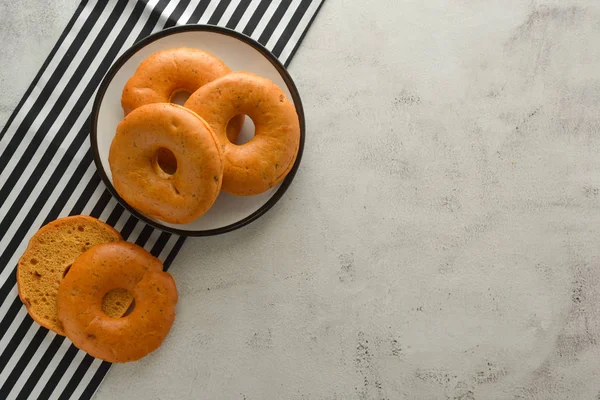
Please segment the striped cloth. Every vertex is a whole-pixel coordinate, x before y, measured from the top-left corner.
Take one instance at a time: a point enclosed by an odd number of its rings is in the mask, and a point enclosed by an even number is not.
[[[62,216],[80,214],[92,215],[116,227],[126,239],[144,247],[169,266],[186,239],[155,230],[136,219],[119,205],[106,189],[95,170],[88,138],[93,98],[102,78],[116,58],[137,41],[159,30],[181,24],[215,24],[235,29],[257,40],[268,48],[287,66],[323,0],[133,0],[103,1],[83,0],[24,96],[0,133],[0,284],[0,399],[29,398],[90,399],[110,367],[109,363],[96,359],[76,349],[69,340],[35,324],[19,300],[16,285],[16,264],[33,233],[47,222]]]

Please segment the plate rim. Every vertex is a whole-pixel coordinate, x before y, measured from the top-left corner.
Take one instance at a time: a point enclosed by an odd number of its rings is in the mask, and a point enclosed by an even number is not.
[[[299,92],[293,80],[284,65],[268,50],[264,46],[248,36],[229,28],[204,24],[188,24],[165,29],[148,36],[135,43],[122,54],[111,66],[103,78],[98,88],[92,108],[90,138],[94,162],[101,179],[109,191],[125,209],[137,218],[157,229],[170,233],[182,236],[210,236],[219,235],[239,229],[249,224],[265,214],[281,199],[293,180],[299,167],[304,149],[305,137],[305,115]],[[254,48],[273,65],[288,87],[292,97],[300,123],[300,141],[296,160],[292,168],[277,190],[260,208],[241,220],[219,228],[204,230],[184,230],[164,225],[147,217],[131,206],[119,195],[107,176],[99,154],[97,135],[97,125],[100,107],[110,83],[116,74],[131,57],[146,46],[160,39],[171,35],[191,31],[201,31],[222,34],[235,38]]]

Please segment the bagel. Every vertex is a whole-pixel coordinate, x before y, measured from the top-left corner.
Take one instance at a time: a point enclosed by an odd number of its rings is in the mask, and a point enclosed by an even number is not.
[[[211,129],[198,115],[181,106],[165,103],[153,103],[137,108],[126,116],[119,124],[109,152],[109,162],[115,189],[126,202],[146,215],[171,223],[181,224],[193,221],[202,215],[212,206],[218,195],[222,184],[223,158],[221,149]]]
[[[185,107],[200,115],[212,128],[221,144],[224,155],[224,168],[222,190],[234,195],[247,196],[261,193],[280,183],[293,167],[298,152],[300,140],[300,130],[299,119],[294,106],[287,98],[281,88],[268,79],[246,72],[234,72],[206,84],[193,93],[185,103]],[[228,122],[239,113],[248,115],[253,121],[255,126],[255,136],[245,144],[237,145],[229,140],[226,130]]]
[[[58,334],[64,336],[65,332],[57,316],[57,296],[59,285],[75,260],[84,252],[96,245],[104,243],[122,240],[121,235],[110,226],[92,217],[77,215],[57,219],[45,225],[34,234],[30,240],[27,248],[19,260],[17,270],[17,280],[19,297],[26,307],[29,314],[36,322]],[[116,317],[123,316],[133,300],[128,293],[113,291],[107,295],[102,304],[104,311],[109,315]]]
[[[95,246],[83,254],[74,262],[69,273],[61,283],[58,293],[58,315],[69,338],[76,347],[99,359],[115,363],[135,361],[157,349],[166,337],[173,323],[178,296],[175,283],[170,274],[162,271],[162,263],[141,247],[131,243],[122,241]],[[135,303],[131,314],[121,318],[112,318],[103,313],[101,307],[102,300],[106,293],[117,288],[124,289],[132,293]]]
[[[125,115],[143,105],[154,103],[164,103],[171,102],[176,94],[180,92],[192,93],[207,83],[231,72],[229,68],[219,59],[207,52],[192,48],[175,48],[156,52],[141,62],[133,76],[129,79],[123,89],[121,102]],[[240,115],[232,119],[227,129],[228,136],[233,143],[236,139],[244,122],[244,115]]]

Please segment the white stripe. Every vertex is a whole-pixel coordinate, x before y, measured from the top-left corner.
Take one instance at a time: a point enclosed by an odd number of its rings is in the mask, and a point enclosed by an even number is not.
[[[200,0],[195,0],[190,2],[190,3],[186,9],[181,16],[176,25],[180,25],[188,23],[191,16],[193,12],[199,4]]]
[[[146,224],[139,221],[137,221],[131,233],[127,239],[128,242],[134,243],[138,238],[141,232],[145,225]]]
[[[234,29],[240,32],[244,30],[250,19],[255,12],[260,2],[259,0],[255,0],[257,1],[252,1],[246,10],[242,17]]]
[[[305,13],[288,42],[286,46],[282,52],[279,58],[283,65],[285,64],[290,55],[309,23],[313,16],[316,12],[320,3],[323,1],[321,0],[316,0],[311,3]]]
[[[174,235],[172,235],[169,239],[167,243],[161,252],[158,258],[164,263],[166,259],[175,245],[175,244],[179,238],[178,236]]]
[[[0,341],[0,348],[3,352],[6,349],[8,344],[15,334],[21,323],[25,319],[27,312],[25,307],[21,307],[14,319],[7,329],[4,335]]]
[[[103,360],[98,359],[94,359],[90,366],[74,391],[71,397],[73,399],[79,399],[83,393],[86,387],[89,383],[100,366]]]
[[[104,192],[105,188],[105,185],[101,182],[99,183],[95,189],[92,195],[86,204],[83,208],[81,212],[82,215],[90,215],[93,209],[96,205],[100,199],[100,198]]]
[[[65,54],[71,45],[87,19],[91,13],[93,7],[86,7],[81,13],[69,33],[65,38],[61,46],[57,51],[40,78],[39,82],[34,88],[15,117],[2,140],[7,144],[11,140],[15,133],[17,128],[22,122],[41,93],[42,89],[44,88],[61,61],[65,58]],[[4,145],[0,150],[0,156],[4,150]]]
[[[48,367],[44,371],[40,378],[36,383],[34,388],[31,392],[29,399],[38,399],[39,395],[42,391],[56,368],[65,355],[71,344],[70,340],[65,339],[59,348],[54,356],[48,364]]]
[[[18,296],[18,290],[17,285],[14,285],[12,289],[10,290],[5,299],[2,303],[0,307],[0,316],[4,317],[7,313],[9,309],[12,305],[15,300]]]
[[[214,12],[216,8],[218,5],[219,1],[212,0],[209,4],[208,6],[205,10],[198,23],[201,24],[206,24]]]
[[[288,25],[293,15],[296,11],[302,0],[293,0],[292,2],[286,11],[280,22],[277,26],[268,42],[265,47],[271,51],[281,36],[283,32]]]
[[[170,16],[173,12],[178,3],[178,1],[170,1],[164,9],[159,17],[159,18],[154,28],[159,27],[163,28],[166,23],[167,23]]]
[[[99,217],[99,220],[106,222],[114,209],[117,205],[117,201],[115,197],[111,195],[111,197],[109,201]]]
[[[82,351],[78,351],[70,362],[68,367],[57,384],[54,388],[49,397],[52,398],[58,398],[61,394],[71,378],[76,371],[77,368],[83,359],[85,357],[86,353]]]
[[[272,1],[269,5],[255,29],[251,36],[253,39],[258,40],[258,39],[270,21],[275,11],[282,1],[280,0],[276,1]]]
[[[75,56],[59,82],[55,86],[45,105],[36,117],[31,126],[27,131],[17,149],[10,157],[8,163],[10,164],[12,160],[20,160],[34,135],[38,132],[39,128],[50,112],[52,107],[63,92],[65,87],[93,43],[96,39],[100,31],[117,3],[118,2],[114,2],[112,7],[106,7],[96,23]],[[70,97],[62,111],[67,110],[69,112],[73,109],[72,103],[79,99],[80,87],[90,80],[83,77],[78,86]],[[56,127],[53,131],[54,124],[48,131],[45,136],[45,140],[49,141],[56,135]],[[0,182],[6,181],[6,176],[12,171],[6,168],[0,176]],[[45,149],[45,145],[39,147]],[[16,131],[17,126],[13,127]]]
[[[115,224],[114,228],[119,231],[123,231],[122,230],[125,224],[131,215],[126,209],[121,215],[118,220]]]
[[[156,243],[161,233],[162,232],[158,229],[153,229],[153,230],[145,245],[143,246],[149,253]]]
[[[218,21],[217,25],[224,26],[225,26],[233,14],[240,2],[240,0],[232,0],[219,21]]]

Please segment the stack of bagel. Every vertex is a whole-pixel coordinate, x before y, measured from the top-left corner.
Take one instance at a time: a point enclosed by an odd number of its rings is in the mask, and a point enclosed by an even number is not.
[[[282,181],[294,165],[300,143],[300,127],[295,108],[280,87],[268,79],[246,72],[232,72],[221,60],[199,49],[178,48],[158,52],[143,61],[124,87],[121,101],[125,116],[118,126],[109,153],[109,162],[115,189],[126,202],[144,214],[169,223],[182,224],[194,221],[209,210],[222,190],[233,195],[248,196],[265,192]],[[163,270],[161,261],[137,245],[124,241],[119,232],[99,220],[85,216],[72,216],[49,222],[32,237],[18,264],[17,277],[20,298],[35,321],[58,334],[67,336],[75,346],[95,357],[111,362],[135,361],[157,349],[166,337],[173,323],[178,295],[174,279]],[[254,120],[255,136],[244,145],[235,144],[246,116]],[[191,93],[183,107],[170,102],[181,90]]]
[[[142,213],[168,223],[183,224],[196,220],[211,208],[221,190],[233,195],[248,196],[263,193],[281,182],[293,167],[298,152],[300,140],[300,126],[296,110],[281,88],[269,79],[243,71],[233,72],[219,59],[203,50],[190,48],[175,48],[155,53],[143,61],[123,89],[121,103],[126,116],[119,124],[110,148],[109,161],[113,182],[117,193],[130,205]],[[245,144],[237,145],[236,141],[246,116],[254,120],[255,136]],[[191,94],[183,106],[170,103],[175,95],[183,91]]]

